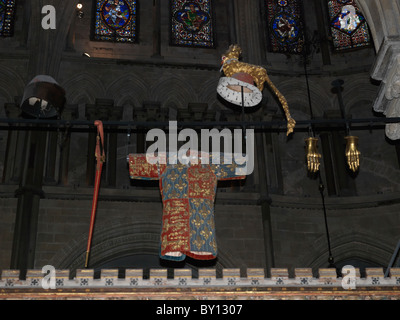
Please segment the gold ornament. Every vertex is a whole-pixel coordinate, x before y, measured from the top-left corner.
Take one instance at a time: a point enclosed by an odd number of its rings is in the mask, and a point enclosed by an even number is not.
[[[319,171],[321,155],[318,151],[318,146],[317,148],[318,139],[316,138],[310,137],[305,140],[306,142],[306,153],[307,161],[308,171],[312,173],[315,173]]]
[[[261,91],[264,89],[264,83],[266,82],[277,97],[282,105],[287,119],[287,135],[293,132],[296,122],[291,116],[289,110],[288,104],[285,98],[275,86],[269,78],[266,69],[260,66],[253,65],[239,61],[239,58],[242,52],[241,48],[237,45],[231,45],[226,53],[222,57],[222,69],[226,77],[231,77],[236,74],[243,73],[251,75],[258,89]]]
[[[346,136],[345,138],[347,141],[346,149],[345,152],[349,168],[354,172],[356,172],[359,168],[360,160],[359,160],[361,153],[358,151],[357,147],[358,141],[358,137],[354,136]]]

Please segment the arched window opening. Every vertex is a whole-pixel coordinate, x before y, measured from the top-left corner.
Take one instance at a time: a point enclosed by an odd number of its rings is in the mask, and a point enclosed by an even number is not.
[[[303,21],[302,1],[294,0],[266,0],[268,30],[270,51],[277,53],[283,53],[298,54],[303,52],[304,41],[303,26],[302,19]]]
[[[197,47],[204,47],[213,48],[215,45],[214,36],[213,13],[211,0],[194,1],[178,0],[170,0],[171,22],[171,44],[176,46]]]
[[[328,7],[330,23],[330,28],[334,50],[339,51],[367,47],[371,45],[371,39],[369,29],[366,20],[354,0],[328,0]]]
[[[15,0],[0,0],[0,36],[9,37],[13,35],[15,11]]]
[[[96,0],[95,3],[93,32],[92,37],[93,40],[108,41],[116,42],[133,43],[137,41],[137,1],[133,0]]]

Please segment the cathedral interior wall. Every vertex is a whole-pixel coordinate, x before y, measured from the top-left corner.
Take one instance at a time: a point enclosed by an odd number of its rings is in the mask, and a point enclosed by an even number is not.
[[[310,102],[316,119],[340,118],[340,105],[337,94],[332,91],[332,80],[344,79],[343,97],[346,116],[354,118],[371,118],[379,115],[372,108],[381,84],[371,79],[370,71],[378,53],[373,46],[358,51],[330,54],[330,63],[324,63],[321,55],[315,52],[307,66],[311,100],[309,102],[302,57],[298,55],[273,54],[266,49],[266,38],[259,1],[214,1],[217,23],[215,48],[199,49],[170,46],[168,32],[169,18],[168,1],[160,1],[159,34],[154,37],[152,1],[140,1],[139,40],[137,44],[117,44],[90,40],[92,9],[90,0],[84,0],[85,16],[79,20],[71,10],[60,13],[59,22],[69,21],[69,25],[60,29],[62,45],[52,58],[41,64],[37,60],[42,49],[52,57],[51,41],[57,38],[54,33],[48,36],[48,45],[35,51],[34,37],[45,32],[40,29],[40,16],[17,15],[15,37],[0,39],[0,106],[0,118],[15,118],[19,115],[9,104],[18,104],[26,85],[38,71],[50,70],[65,90],[68,108],[76,108],[75,120],[96,120],[98,116],[117,121],[145,121],[194,120],[196,111],[189,110],[190,103],[206,104],[210,120],[241,120],[240,115],[227,108],[218,97],[215,90],[220,76],[220,58],[230,44],[238,41],[243,48],[243,60],[265,66],[273,81],[288,101],[293,118],[300,121],[310,119]],[[266,268],[270,262],[266,256],[266,233],[271,233],[275,266],[288,268],[303,267],[321,268],[328,265],[327,239],[318,179],[307,174],[304,141],[310,134],[306,129],[287,137],[282,127],[278,130],[256,135],[263,147],[255,152],[264,154],[266,168],[264,173],[257,156],[255,170],[242,185],[219,185],[215,208],[216,235],[221,257],[218,266],[243,268],[250,267]],[[328,165],[336,166],[345,159],[336,151],[346,146],[342,136],[336,136],[326,130],[323,156],[320,168],[325,185],[325,197],[333,254],[337,262],[360,261],[372,266],[386,266],[398,240],[400,218],[398,214],[400,185],[399,143],[385,137],[385,128],[372,123],[359,130],[352,128],[351,133],[358,136],[361,154],[360,171],[356,174],[335,169],[333,178],[327,178]],[[157,256],[162,216],[162,203],[157,184],[140,185],[129,179],[126,155],[138,150],[137,135],[119,132],[116,139],[116,156],[114,165],[115,181],[111,183],[108,177],[104,178],[97,212],[93,248],[93,264],[99,266],[122,257],[146,255]],[[62,182],[56,171],[56,181],[45,180],[39,208],[34,267],[52,264],[60,268],[78,268],[83,267],[93,193],[93,183],[88,176],[89,136],[88,132],[71,132],[67,174]],[[0,187],[0,269],[10,268],[13,238],[18,201],[15,191],[19,188],[21,169],[16,161],[10,179],[6,161],[7,147],[17,137],[4,127],[0,132],[0,175],[4,177]],[[284,120],[283,111],[270,90],[264,90],[262,106],[256,111],[246,113],[245,119],[250,121]],[[90,109],[100,99],[112,101],[111,113],[105,115],[96,109]],[[309,33],[317,29],[317,18],[306,11]],[[265,221],[268,214],[272,217],[270,232]],[[306,1],[310,12],[315,9],[312,1]],[[152,114],[148,105],[157,105],[156,112]],[[25,31],[26,22],[33,27]],[[267,190],[261,189],[264,182]]]

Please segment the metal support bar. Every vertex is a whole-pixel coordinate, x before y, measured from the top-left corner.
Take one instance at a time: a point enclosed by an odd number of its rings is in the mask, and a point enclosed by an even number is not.
[[[72,130],[76,127],[90,127],[94,129],[94,121],[80,120],[59,120],[37,119],[18,119],[0,118],[0,130],[27,130],[27,127],[14,127],[10,128],[10,125],[21,125],[40,127],[42,126],[48,129],[52,127],[58,128],[63,127],[68,127]],[[352,124],[365,125],[371,127],[377,125],[383,125],[391,123],[400,123],[400,117],[389,118],[383,117],[377,117],[373,118],[339,119],[323,119],[297,120],[295,130],[304,129],[308,131],[311,124],[332,126],[334,125],[341,126],[344,124]],[[259,129],[274,128],[279,128],[283,131],[286,131],[287,120],[276,120],[272,121],[223,121],[201,122],[178,122],[178,127],[241,127],[245,126],[249,128]],[[127,128],[148,128],[166,127],[170,125],[168,121],[103,121],[104,126],[111,128],[116,127],[125,129],[121,131],[126,131]],[[29,131],[34,128],[29,127]],[[374,128],[368,128],[369,130]]]
[[[395,262],[397,256],[398,256],[400,249],[400,239],[399,241],[396,248],[394,252],[387,268],[384,276],[385,278],[388,277],[390,270],[393,266]]]

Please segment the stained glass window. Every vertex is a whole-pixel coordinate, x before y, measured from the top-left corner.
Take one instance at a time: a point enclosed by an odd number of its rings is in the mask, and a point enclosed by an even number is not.
[[[269,35],[270,51],[280,53],[292,53],[294,54],[303,52],[304,40],[303,30],[302,0],[266,0],[267,16]]]
[[[212,5],[211,0],[198,0],[194,1],[180,0],[170,0],[171,14],[171,45],[198,47],[214,47],[214,34],[212,14]]]
[[[365,18],[359,10],[354,0],[329,0],[328,4],[330,20],[330,26],[333,42],[334,49],[337,51],[363,47],[370,45],[370,35],[368,26]]]
[[[13,34],[14,15],[15,9],[15,0],[0,0],[0,36],[12,36]]]
[[[136,19],[137,15],[137,1],[133,0],[95,0],[95,11],[94,40],[112,41],[121,42],[135,42],[137,37]]]

